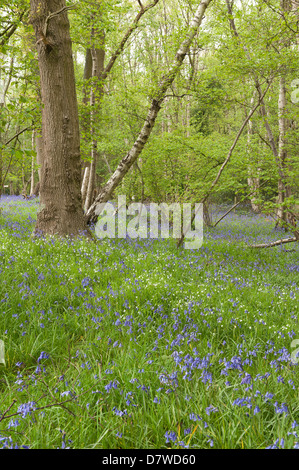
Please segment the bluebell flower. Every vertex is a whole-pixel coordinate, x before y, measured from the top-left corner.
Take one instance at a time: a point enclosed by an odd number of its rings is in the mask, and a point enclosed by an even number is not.
[[[254,415],[260,412],[260,409],[257,405],[254,409]]]
[[[207,407],[205,411],[206,411],[206,412],[209,416],[211,412],[218,412],[218,408],[217,408],[212,405],[211,405]]]
[[[203,419],[197,414],[193,413],[192,413],[189,415],[189,419],[193,421],[199,421]]]
[[[164,436],[166,437],[166,443],[167,445],[170,441],[175,442],[177,438],[177,436],[175,432],[171,431],[167,431]]]
[[[43,359],[48,359],[50,357],[49,354],[45,353],[47,352],[42,351],[37,361],[38,363]]]
[[[242,379],[241,384],[250,384],[252,379],[251,375],[245,372],[245,377]]]
[[[35,402],[29,402],[27,403],[21,404],[18,408],[18,410],[17,411],[22,414],[23,419],[24,418],[29,414],[31,414],[31,411],[36,409]]]

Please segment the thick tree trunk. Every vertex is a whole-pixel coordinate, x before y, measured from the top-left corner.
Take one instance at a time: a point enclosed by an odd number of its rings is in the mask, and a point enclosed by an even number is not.
[[[184,40],[176,54],[175,58],[167,74],[163,76],[154,96],[145,122],[136,141],[131,149],[128,153],[122,160],[115,171],[97,197],[95,201],[89,209],[86,215],[88,221],[96,221],[98,216],[96,212],[98,204],[109,201],[110,196],[114,190],[122,180],[139,156],[148,140],[154,126],[156,118],[160,110],[168,88],[173,83],[174,79],[180,68],[194,38],[200,26],[206,9],[212,0],[203,0],[200,4],[196,12],[195,16],[190,25],[189,33],[186,39]]]
[[[43,106],[42,117],[42,132],[43,140],[42,153],[43,161],[41,171],[40,191],[43,207],[38,214],[35,232],[49,235],[70,236],[79,236],[84,230],[89,235],[82,207],[81,196],[80,153],[79,125],[74,70],[68,18],[66,13],[65,0],[31,0],[31,22],[34,27],[37,43],[41,90],[41,94]]]

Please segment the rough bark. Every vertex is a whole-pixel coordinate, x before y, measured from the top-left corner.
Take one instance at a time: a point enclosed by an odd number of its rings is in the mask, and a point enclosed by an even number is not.
[[[84,232],[91,236],[86,224],[82,208],[81,195],[80,154],[79,125],[73,61],[68,19],[66,11],[65,0],[31,0],[31,22],[34,28],[37,43],[41,90],[41,94],[43,106],[42,115],[42,133],[43,139],[42,152],[43,162],[41,170],[40,191],[43,205],[38,215],[34,234],[41,233],[47,235],[70,236],[78,236]]]
[[[182,43],[176,54],[175,58],[166,75],[163,76],[154,95],[147,117],[138,137],[133,146],[126,156],[122,159],[117,168],[97,197],[95,201],[89,209],[86,215],[88,221],[96,221],[98,216],[96,212],[97,205],[108,201],[113,191],[122,180],[139,156],[148,140],[154,126],[156,118],[160,110],[168,88],[173,83],[174,79],[180,68],[194,38],[201,24],[206,9],[212,0],[205,0],[200,3],[194,18],[190,25],[189,32],[186,39]]]

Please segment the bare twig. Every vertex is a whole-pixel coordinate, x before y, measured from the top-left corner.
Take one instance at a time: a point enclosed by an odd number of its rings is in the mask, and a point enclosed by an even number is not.
[[[141,5],[141,9],[138,13],[133,22],[133,25],[128,29],[119,45],[114,53],[111,57],[107,65],[102,73],[101,78],[102,80],[106,79],[116,60],[123,50],[125,45],[130,37],[131,35],[137,27],[140,19],[147,11],[155,6],[156,6],[159,1],[160,0],[154,0],[153,2],[148,5],[144,7],[142,6],[141,2],[137,2]]]
[[[74,395],[71,399],[65,400],[61,402],[57,402],[46,405],[30,410],[31,411],[37,411],[49,408],[56,406],[61,406],[62,408],[64,404],[67,403],[72,402],[70,401],[75,402],[75,400],[89,392],[101,379],[100,379],[95,382],[95,384],[85,391],[78,395]],[[3,416],[6,414],[16,401],[15,399],[14,401],[10,407],[6,410],[2,416],[1,415],[0,421],[3,419],[7,419],[17,415],[19,415],[23,413],[23,411],[21,411],[11,414],[7,416]]]
[[[17,400],[15,399],[13,399],[13,402],[11,404],[4,412],[0,417],[0,423],[4,418],[5,420],[5,417],[6,413],[10,410]]]
[[[14,33],[18,27],[24,15],[30,11],[28,10],[24,10],[20,15],[19,19],[13,23],[11,23],[9,27],[3,32],[0,35],[1,36],[3,36],[3,38],[0,43],[0,46],[3,46],[9,39]]]
[[[16,134],[3,144],[3,148],[4,147],[6,146],[20,135],[23,133],[28,130],[32,130],[32,126],[27,126],[27,127],[16,133]]]

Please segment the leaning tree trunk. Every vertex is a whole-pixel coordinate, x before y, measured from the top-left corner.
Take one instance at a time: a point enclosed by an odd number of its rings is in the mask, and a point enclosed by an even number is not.
[[[187,38],[183,41],[179,49],[176,54],[175,58],[168,71],[162,78],[155,93],[145,122],[136,141],[131,149],[126,156],[122,159],[117,168],[91,206],[87,212],[86,217],[88,221],[96,221],[98,216],[97,211],[98,204],[107,202],[114,190],[122,180],[139,156],[148,140],[154,126],[156,118],[160,110],[168,89],[172,84],[180,68],[194,38],[202,22],[206,9],[212,0],[203,0],[200,4],[197,10],[194,18],[191,23]]]
[[[42,103],[43,103],[42,118],[42,132],[43,140],[40,191],[43,205],[41,210],[38,214],[35,232],[49,235],[70,236],[77,236],[87,229],[81,201],[81,182],[79,125],[74,70],[72,55],[72,48],[69,29],[69,23],[66,11],[65,0],[31,0],[31,22],[34,27],[37,43]]]

